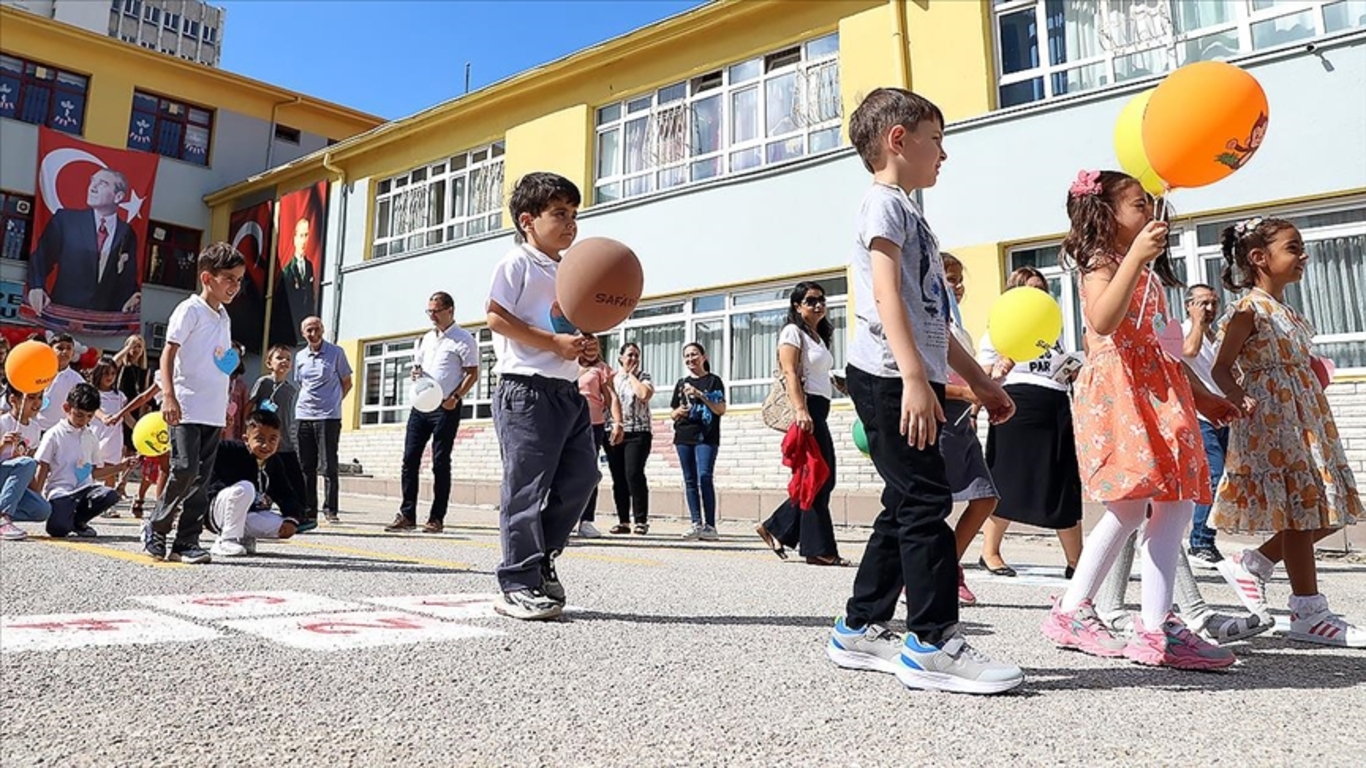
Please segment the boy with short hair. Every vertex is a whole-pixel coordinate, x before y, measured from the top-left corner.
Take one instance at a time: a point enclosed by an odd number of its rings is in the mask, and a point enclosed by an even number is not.
[[[46,407],[42,408],[37,420],[40,430],[48,430],[64,419],[64,406],[68,394],[77,385],[85,381],[80,373],[70,367],[75,354],[75,342],[72,336],[63,333],[54,335],[49,343],[56,355],[58,364],[58,372],[44,393],[47,399]]]
[[[100,395],[93,385],[82,382],[71,389],[63,405],[66,418],[45,432],[35,455],[39,467],[33,484],[42,489],[51,508],[46,527],[47,533],[54,538],[61,538],[73,533],[82,538],[96,537],[97,533],[87,523],[114,506],[119,498],[117,491],[100,483],[132,466],[134,459],[130,457],[111,465],[100,465],[99,439],[87,428],[100,406]]]
[[[232,345],[229,315],[225,306],[238,294],[246,265],[240,253],[228,243],[216,242],[203,249],[198,260],[201,291],[180,302],[169,318],[160,366],[161,381],[172,383],[163,393],[162,415],[170,428],[170,477],[153,513],[146,520],[143,531],[144,550],[154,558],[196,564],[211,562],[211,555],[198,543],[209,504],[205,485],[212,475],[217,449],[226,420],[230,374],[237,368],[240,357]],[[175,540],[167,547],[167,537],[176,526]]]
[[[277,344],[270,347],[266,355],[266,366],[268,373],[257,380],[249,393],[250,409],[267,411],[276,415],[280,423],[279,430],[280,434],[279,447],[276,454],[285,466],[286,476],[300,498],[307,486],[296,448],[294,419],[298,387],[289,377],[294,361],[294,351],[287,345]],[[296,532],[302,533],[317,527],[316,519],[308,520],[301,518]]]
[[[499,381],[493,397],[493,417],[504,463],[499,512],[503,560],[496,570],[502,594],[494,609],[503,615],[528,621],[558,617],[565,604],[565,594],[553,562],[565,545],[600,478],[586,401],[577,392],[578,359],[586,349],[585,338],[565,324],[555,300],[555,281],[561,252],[571,246],[577,233],[576,215],[581,193],[571,181],[556,174],[537,172],[518,179],[509,201],[517,246],[496,265],[487,306],[488,325],[494,336]]]
[[[943,116],[935,104],[905,89],[881,88],[869,94],[851,116],[849,135],[875,182],[863,198],[853,260],[856,331],[848,358],[847,387],[867,435],[871,458],[887,487],[843,617],[835,623],[826,653],[840,667],[893,672],[906,687],[986,694],[1003,692],[1023,683],[1023,673],[1013,665],[994,662],[970,646],[959,625],[956,546],[953,531],[946,523],[953,501],[937,439],[950,367],[964,378],[996,424],[1009,418],[1015,406],[949,333],[949,307],[939,245],[910,194],[935,184],[942,160]],[[908,599],[907,632],[903,639],[888,628],[904,583]]]
[[[41,431],[35,419],[42,405],[42,395],[27,395],[9,386],[5,386],[5,399],[9,409],[0,416],[0,540],[18,541],[27,538],[27,533],[14,525],[14,521],[39,522],[47,520],[51,512],[50,504],[31,486],[38,470],[38,463],[31,455],[40,443]]]
[[[210,551],[214,557],[238,557],[255,553],[257,538],[287,539],[296,533],[304,506],[299,492],[292,484],[287,463],[277,451],[282,439],[282,421],[277,413],[259,409],[248,414],[245,421],[244,441],[226,440],[219,444],[208,491],[212,500],[205,526],[218,536]],[[277,506],[279,514],[271,510]]]

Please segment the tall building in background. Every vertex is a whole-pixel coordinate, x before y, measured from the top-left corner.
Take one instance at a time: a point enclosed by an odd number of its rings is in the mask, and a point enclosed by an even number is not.
[[[226,11],[200,0],[112,0],[107,4],[98,0],[0,0],[0,4],[28,11],[44,17],[76,26],[152,50],[210,66],[218,66],[220,60]]]

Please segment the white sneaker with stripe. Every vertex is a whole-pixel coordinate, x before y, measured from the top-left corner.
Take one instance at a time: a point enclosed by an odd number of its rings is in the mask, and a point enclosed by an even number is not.
[[[1266,599],[1265,580],[1250,571],[1243,563],[1243,555],[1235,554],[1222,560],[1215,566],[1221,574],[1234,590],[1242,602],[1251,613],[1266,618],[1270,618],[1270,610]]]
[[[1292,597],[1291,625],[1287,637],[1292,640],[1339,647],[1366,648],[1366,631],[1350,623],[1340,616],[1331,612],[1326,599],[1322,594],[1306,598]]]

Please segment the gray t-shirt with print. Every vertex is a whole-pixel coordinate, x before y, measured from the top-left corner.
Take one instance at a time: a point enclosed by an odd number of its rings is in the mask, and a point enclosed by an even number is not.
[[[929,381],[942,384],[948,380],[949,309],[943,266],[937,241],[916,205],[905,192],[896,187],[876,182],[864,196],[860,210],[857,238],[853,257],[854,297],[856,321],[854,338],[848,356],[848,364],[870,374],[887,378],[899,377],[900,373],[888,343],[874,297],[870,249],[874,238],[883,238],[901,247],[901,303],[910,320],[911,329]]]

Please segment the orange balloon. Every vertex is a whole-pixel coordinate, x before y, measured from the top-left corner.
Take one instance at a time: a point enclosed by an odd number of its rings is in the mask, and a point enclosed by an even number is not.
[[[26,394],[37,394],[43,392],[56,376],[58,364],[56,353],[50,346],[37,341],[25,341],[13,347],[5,361],[5,372],[7,380],[17,390]]]
[[[1262,144],[1268,126],[1269,106],[1265,92],[1253,76],[1232,64],[1211,61],[1191,64],[1180,68],[1165,79],[1151,95],[1144,115],[1142,129],[1143,145],[1153,170],[1172,187],[1192,188],[1211,184],[1224,178],[1246,165]]]

